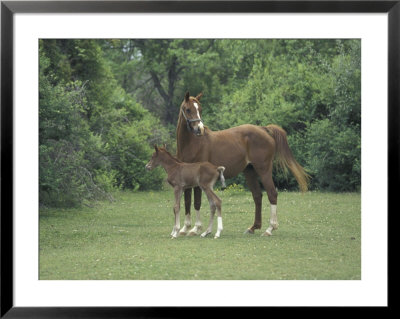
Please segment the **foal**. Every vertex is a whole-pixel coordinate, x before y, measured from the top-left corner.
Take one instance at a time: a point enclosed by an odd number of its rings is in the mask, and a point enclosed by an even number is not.
[[[213,192],[213,187],[219,176],[223,188],[225,186],[225,180],[223,174],[225,167],[221,166],[216,166],[208,162],[185,163],[172,156],[165,148],[154,146],[155,150],[149,163],[145,166],[148,171],[160,165],[164,168],[168,175],[167,182],[174,188],[175,200],[174,210],[175,220],[175,224],[171,234],[172,238],[178,237],[180,228],[180,202],[183,191],[186,189],[199,186],[206,194],[210,205],[211,213],[210,220],[207,230],[200,235],[204,237],[211,233],[213,225],[215,210],[217,210],[218,218],[217,216],[218,226],[217,231],[214,238],[219,238],[223,228],[221,212],[221,199]]]

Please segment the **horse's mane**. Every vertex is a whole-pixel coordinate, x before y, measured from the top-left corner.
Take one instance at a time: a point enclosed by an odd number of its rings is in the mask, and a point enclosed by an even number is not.
[[[176,157],[180,157],[181,148],[180,143],[181,138],[181,134],[180,132],[183,119],[182,113],[180,108],[177,126],[176,131],[177,149]]]

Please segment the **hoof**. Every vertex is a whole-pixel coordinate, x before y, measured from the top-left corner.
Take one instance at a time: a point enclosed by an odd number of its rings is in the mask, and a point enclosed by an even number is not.
[[[201,234],[200,237],[204,238],[208,236],[210,233],[207,233],[205,232]]]
[[[214,240],[215,239],[221,238],[218,236],[214,236]]]
[[[267,237],[272,235],[273,234],[267,231],[266,231],[261,235],[263,237]]]
[[[179,233],[173,233],[175,234],[171,234],[171,239],[176,239],[179,235]]]
[[[181,236],[183,236],[187,235],[186,231],[180,231],[179,234]]]
[[[250,228],[249,228],[243,233],[246,234],[254,234],[254,230]]]
[[[200,226],[196,226],[187,233],[187,236],[196,236],[201,234],[202,227]]]
[[[193,231],[192,231],[188,233],[187,232],[187,236],[192,237],[192,236],[196,236],[199,234]]]

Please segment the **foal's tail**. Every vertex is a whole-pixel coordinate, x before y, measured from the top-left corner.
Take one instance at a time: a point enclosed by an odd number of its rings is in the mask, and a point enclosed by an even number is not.
[[[223,173],[225,169],[225,167],[224,166],[220,166],[216,168],[219,173],[220,180],[222,185],[221,188],[224,189],[226,188],[225,179]]]
[[[303,167],[296,161],[289,147],[287,140],[286,132],[280,127],[272,124],[265,127],[268,133],[275,139],[276,145],[276,159],[279,166],[286,173],[288,167],[296,179],[302,192],[306,192],[308,189],[308,185],[310,177],[305,171]]]

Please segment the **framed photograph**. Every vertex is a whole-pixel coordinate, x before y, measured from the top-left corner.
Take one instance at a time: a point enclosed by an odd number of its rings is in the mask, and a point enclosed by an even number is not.
[[[165,317],[187,316],[187,307],[214,307],[206,311],[218,313],[231,306],[245,313],[261,307],[283,307],[389,307],[389,217],[398,186],[400,61],[400,1],[1,1],[1,318],[60,317],[98,318]],[[266,119],[285,128],[294,156],[305,165],[304,179],[297,177],[302,166],[287,166],[296,178],[291,179],[276,171],[272,189],[255,157],[244,156],[247,173],[229,182],[227,190],[222,191],[223,177],[216,182],[217,194],[222,200],[222,216],[216,217],[217,239],[209,240],[213,228],[206,229],[210,209],[219,208],[213,195],[203,196],[201,230],[199,201],[188,216],[184,199],[180,204],[180,219],[163,169],[150,170],[150,157],[164,148],[179,155],[177,122],[199,140],[204,133],[244,125],[265,125]],[[259,192],[264,191],[261,231],[257,215]],[[275,126],[265,126],[266,140],[280,134]],[[309,174],[312,181],[307,194],[298,194],[298,187],[307,189],[303,182]],[[252,221],[255,206],[254,224],[247,229],[242,220]],[[228,151],[239,155],[239,141]],[[279,229],[276,215],[276,188],[279,195],[278,207]],[[251,184],[256,171],[260,183]],[[170,234],[173,210],[176,222]],[[197,237],[183,236],[192,231]],[[229,145],[227,140],[218,147]]]

